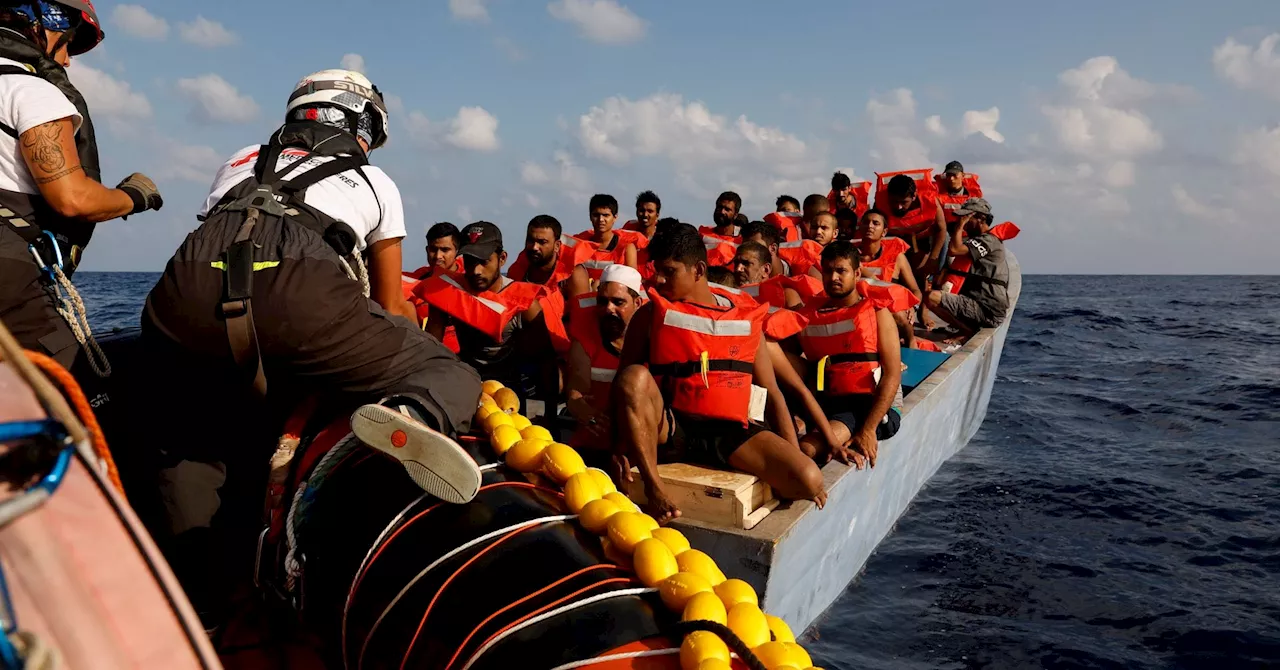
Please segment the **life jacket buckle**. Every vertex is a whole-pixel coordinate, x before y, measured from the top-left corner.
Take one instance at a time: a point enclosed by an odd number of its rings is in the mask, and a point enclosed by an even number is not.
[[[225,318],[236,318],[248,312],[248,299],[243,298],[221,302],[220,306],[222,314]]]

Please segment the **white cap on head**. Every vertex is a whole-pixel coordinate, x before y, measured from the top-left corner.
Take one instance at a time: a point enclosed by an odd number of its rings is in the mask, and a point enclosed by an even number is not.
[[[602,285],[608,282],[614,282],[622,284],[638,294],[643,295],[644,293],[642,277],[637,270],[627,265],[614,263],[604,268],[598,283]]]

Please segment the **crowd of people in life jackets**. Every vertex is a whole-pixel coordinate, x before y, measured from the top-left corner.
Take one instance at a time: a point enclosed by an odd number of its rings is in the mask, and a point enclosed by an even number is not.
[[[543,214],[529,220],[522,250],[509,249],[497,225],[483,220],[462,227],[438,222],[426,232],[428,265],[404,275],[403,291],[422,326],[480,374],[558,408],[571,444],[614,463],[617,475],[631,480],[634,464],[646,488],[651,513],[662,522],[680,515],[655,472],[660,460],[675,460],[744,471],[762,477],[783,498],[825,502],[820,465],[832,459],[859,467],[874,466],[879,441],[896,434],[901,420],[902,347],[935,351],[954,346],[981,328],[999,326],[1008,309],[1008,274],[1002,243],[1018,233],[1013,223],[997,224],[975,176],[954,160],[936,178],[930,168],[878,175],[875,186],[835,172],[828,195],[779,196],[775,210],[754,221],[743,214],[739,194],[725,191],[715,201],[713,225],[698,227],[662,216],[662,201],[650,190],[635,199],[635,217],[619,227],[619,203],[612,195],[596,194],[587,205],[590,228],[569,236],[555,217]]]

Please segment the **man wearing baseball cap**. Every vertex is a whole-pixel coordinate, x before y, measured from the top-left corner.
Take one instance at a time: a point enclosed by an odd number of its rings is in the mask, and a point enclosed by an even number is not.
[[[635,312],[643,302],[646,294],[639,271],[626,265],[616,264],[604,268],[595,295],[580,296],[572,314],[570,334],[572,341],[568,357],[568,373],[566,385],[567,409],[579,425],[570,443],[574,446],[607,450],[611,447],[610,392],[628,327]]]
[[[968,198],[981,198],[983,194],[976,175],[966,173],[963,165],[958,161],[951,161],[945,167],[944,172],[935,178],[939,193],[939,199],[942,205],[946,221],[949,226],[959,220],[955,212]]]
[[[964,276],[966,281],[958,294],[937,290],[930,291],[927,300],[928,308],[967,336],[984,327],[997,327],[1004,321],[1008,307],[1008,286],[1009,274],[1002,240],[990,232],[993,219],[989,203],[983,198],[970,198],[955,210],[959,222],[952,233],[948,249],[953,265],[957,260],[968,258],[972,266],[965,272],[948,267],[946,274]]]

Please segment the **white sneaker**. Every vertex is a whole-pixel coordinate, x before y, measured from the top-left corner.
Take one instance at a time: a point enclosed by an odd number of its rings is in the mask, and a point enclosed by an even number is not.
[[[446,502],[460,504],[470,502],[477,494],[481,480],[481,473],[474,459],[452,439],[405,414],[381,405],[367,404],[356,410],[351,419],[352,432],[365,444],[399,460],[413,481],[425,491]]]

